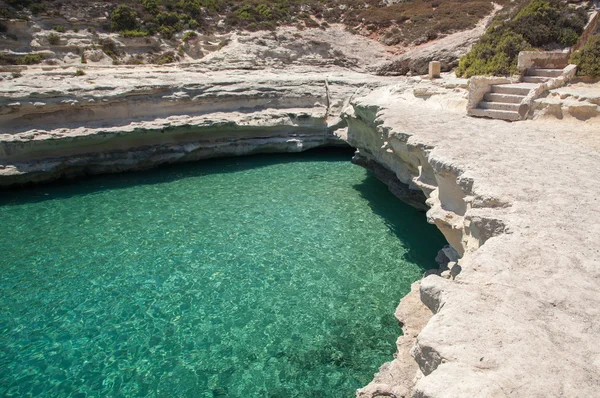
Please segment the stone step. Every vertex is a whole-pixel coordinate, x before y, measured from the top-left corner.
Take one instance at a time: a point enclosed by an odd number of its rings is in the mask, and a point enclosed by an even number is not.
[[[517,83],[513,84],[509,84],[491,85],[491,92],[496,93],[504,94],[525,95],[529,94],[530,90],[537,87],[537,84],[527,83]]]
[[[526,73],[527,76],[533,76],[554,77],[558,77],[562,74],[563,70],[564,69],[551,69],[533,68],[529,68]]]
[[[524,76],[522,80],[523,82],[530,83],[542,83],[546,82],[551,79],[550,77],[538,76]]]
[[[488,109],[474,108],[467,113],[472,116],[490,118],[495,119],[499,119],[509,121],[515,121],[520,120],[519,112],[514,111],[507,111]]]
[[[506,103],[519,104],[526,97],[522,95],[507,94],[493,93],[489,92],[484,95],[484,100],[492,102]]]
[[[513,111],[518,112],[521,105],[518,103],[507,103],[488,101],[482,101],[478,104],[478,108],[487,109],[507,111]]]

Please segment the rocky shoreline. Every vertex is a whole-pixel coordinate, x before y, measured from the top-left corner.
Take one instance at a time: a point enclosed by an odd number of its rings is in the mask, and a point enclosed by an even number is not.
[[[453,94],[440,92],[429,101],[414,102],[405,86],[378,88],[365,97],[354,100],[347,116],[349,127],[348,142],[359,149],[359,155],[390,170],[406,185],[419,188],[427,197],[429,222],[435,223],[462,258],[449,262],[449,271],[427,276],[421,281],[419,294],[415,288],[401,303],[396,315],[409,333],[399,339],[396,359],[382,368],[371,384],[358,393],[365,397],[392,396],[435,397],[480,396],[576,397],[593,396],[598,389],[599,351],[594,341],[599,331],[594,325],[598,307],[590,304],[600,297],[597,251],[599,235],[589,230],[596,230],[599,213],[593,180],[598,171],[600,143],[596,125],[571,119],[562,122],[542,120],[511,123],[468,118],[446,106]],[[434,314],[417,336],[414,325],[424,324],[423,303]],[[418,364],[416,371],[405,363],[411,356]],[[420,294],[420,303],[409,296]],[[420,313],[416,320],[406,313]]]

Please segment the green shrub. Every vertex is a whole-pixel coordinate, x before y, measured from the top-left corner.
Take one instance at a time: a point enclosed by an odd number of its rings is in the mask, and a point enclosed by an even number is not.
[[[505,31],[500,35],[494,32],[486,33],[467,55],[461,58],[456,73],[459,76],[470,77],[476,75],[508,75],[516,72],[518,52],[531,48],[524,38],[520,35],[510,31]]]
[[[588,15],[580,9],[573,9],[557,0],[531,0],[515,13],[513,17],[492,26],[481,38],[468,54],[461,58],[456,72],[458,76],[470,77],[476,75],[507,75],[517,72],[517,59],[520,51],[538,48],[549,49],[573,45],[578,39],[583,30]]]
[[[145,10],[151,14],[154,15],[158,14],[159,10],[159,1],[155,0],[141,0],[141,2]]]
[[[173,36],[175,32],[175,29],[169,26],[163,26],[165,25],[161,26],[160,27],[158,31],[165,39],[171,39]]]
[[[120,53],[119,49],[118,51],[117,43],[112,40],[108,38],[106,39],[100,40],[99,44],[100,44],[101,48],[104,53],[112,58],[113,58],[117,57]]]
[[[188,23],[189,29],[196,30],[199,26],[200,25],[198,21],[194,19],[189,19],[187,23]]]
[[[157,15],[156,20],[158,24],[158,25],[162,26],[173,27],[180,21],[180,17],[178,13],[174,12],[162,12]]]
[[[196,32],[192,31],[187,31],[189,32],[185,32],[182,38],[183,43],[184,42],[187,42],[197,37],[198,36]]]
[[[60,42],[60,37],[58,34],[54,33],[50,33],[46,37],[50,45],[58,45]]]
[[[564,46],[572,46],[577,40],[582,32],[587,21],[587,15],[582,8],[577,9],[573,9],[562,3],[557,0],[533,0],[518,13],[511,22],[510,27],[516,33],[521,34],[533,47],[543,47],[550,44],[558,44]]]
[[[25,65],[30,65],[37,64],[41,63],[43,59],[42,55],[38,54],[27,54],[22,58],[21,63]]]
[[[6,55],[0,54],[0,65],[30,65],[37,64],[41,63],[43,59],[42,55],[38,54],[27,54],[23,57],[19,57],[10,55]]]
[[[600,34],[596,34],[590,38],[581,50],[573,53],[570,59],[570,63],[575,64],[578,66],[577,74],[581,76],[600,77]]]
[[[124,30],[119,33],[120,37],[129,38],[144,37],[149,36],[149,32],[146,30]]]
[[[170,51],[164,53],[160,55],[159,56],[155,63],[159,65],[167,64],[169,63],[173,63],[177,60],[176,59],[174,52]]]
[[[19,72],[12,72],[11,75],[13,79],[17,78],[22,77],[22,74]]]
[[[129,6],[125,5],[120,5],[112,12],[110,18],[111,22],[110,27],[111,31],[119,32],[126,30],[136,30],[138,26],[137,19],[137,12]]]
[[[66,32],[66,28],[64,26],[60,26],[60,25],[58,26],[54,26],[53,29],[54,30],[57,32],[61,33],[65,33]]]
[[[29,10],[33,13],[32,14],[37,16],[38,15],[45,12],[46,10],[45,6],[42,4],[38,3],[34,3],[29,6]]]
[[[76,71],[74,75],[77,76],[82,76],[86,75],[85,71],[84,71],[80,69],[76,70]]]
[[[82,64],[87,64],[87,60],[85,56],[85,52],[82,52],[80,58],[81,65]]]
[[[201,15],[203,4],[200,0],[179,0],[181,1],[176,5],[187,14],[195,18]]]

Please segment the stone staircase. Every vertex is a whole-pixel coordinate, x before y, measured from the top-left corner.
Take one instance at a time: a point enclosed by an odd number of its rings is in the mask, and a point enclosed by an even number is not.
[[[477,106],[469,111],[469,115],[479,117],[483,117],[513,121],[521,120],[526,117],[528,110],[528,105],[524,103],[524,100],[532,90],[536,89],[539,85],[559,76],[563,73],[563,69],[552,69],[528,68],[520,83],[491,85],[489,93],[487,92]]]

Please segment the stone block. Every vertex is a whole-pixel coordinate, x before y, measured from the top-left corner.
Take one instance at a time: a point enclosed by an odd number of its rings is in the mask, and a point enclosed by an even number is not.
[[[438,78],[440,77],[441,69],[441,65],[439,61],[433,61],[429,62],[429,74],[428,74],[430,79]]]

